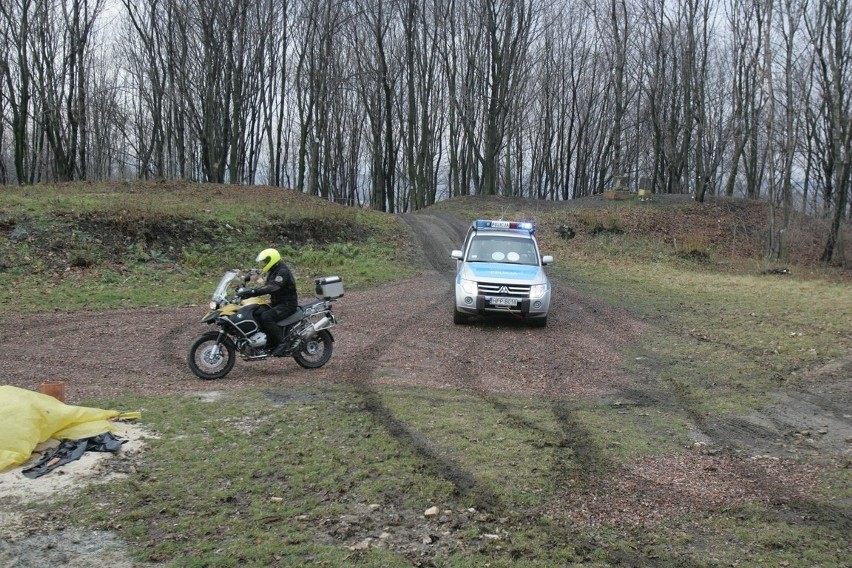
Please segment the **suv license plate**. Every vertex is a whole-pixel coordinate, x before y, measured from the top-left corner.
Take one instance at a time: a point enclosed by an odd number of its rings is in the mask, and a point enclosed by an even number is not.
[[[516,306],[518,302],[517,298],[493,297],[490,300],[492,305],[499,306]]]

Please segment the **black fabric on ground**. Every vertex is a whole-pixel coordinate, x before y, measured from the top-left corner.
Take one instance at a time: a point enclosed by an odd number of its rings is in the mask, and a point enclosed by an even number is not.
[[[59,446],[45,453],[38,462],[22,471],[25,476],[31,478],[36,478],[48,473],[57,467],[78,459],[87,451],[110,452],[117,452],[125,441],[114,437],[111,433],[107,432],[93,437],[76,440],[66,440],[61,442]]]

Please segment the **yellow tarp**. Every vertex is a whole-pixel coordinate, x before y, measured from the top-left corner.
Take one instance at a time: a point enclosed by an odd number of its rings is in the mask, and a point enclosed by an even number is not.
[[[0,472],[27,461],[38,444],[52,438],[63,440],[73,440],[87,438],[114,431],[114,425],[108,420],[119,416],[119,411],[67,405],[51,396],[11,386],[0,386]]]

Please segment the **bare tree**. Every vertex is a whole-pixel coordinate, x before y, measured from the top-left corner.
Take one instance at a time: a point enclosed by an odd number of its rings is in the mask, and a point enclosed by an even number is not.
[[[536,36],[540,18],[535,3],[525,0],[502,2],[494,0],[477,0],[460,5],[455,11],[451,2],[441,5],[448,19],[443,34],[442,58],[448,83],[451,108],[450,121],[450,167],[456,194],[466,194],[472,186],[477,193],[497,194],[502,154],[515,133],[512,128],[517,126],[516,113],[525,96],[529,65],[528,61],[530,46]]]
[[[133,149],[134,168],[140,178],[152,177],[163,178],[169,173],[179,173],[166,166],[167,147],[169,139],[167,122],[169,114],[167,95],[169,72],[168,66],[175,54],[168,52],[169,36],[167,26],[172,12],[158,0],[147,3],[122,0],[126,12],[129,28],[123,36],[123,54],[127,72],[131,82],[132,130],[126,131],[125,135]]]
[[[401,105],[400,123],[404,131],[402,142],[408,185],[407,199],[404,206],[419,209],[435,203],[437,193],[437,178],[436,171],[440,146],[438,142],[443,123],[440,69],[437,44],[438,12],[420,0],[405,0],[399,3],[400,16],[404,39],[405,57],[403,71],[405,87],[405,98]]]
[[[815,79],[821,99],[820,110],[823,114],[827,129],[824,144],[824,154],[821,159],[826,174],[824,180],[832,195],[829,230],[821,260],[827,263],[843,256],[840,238],[840,227],[850,201],[849,196],[852,183],[852,91],[849,87],[849,78],[852,73],[852,28],[850,22],[852,7],[849,0],[830,0],[817,4],[805,19],[807,31],[813,45],[813,53],[816,65]]]
[[[107,52],[100,50],[88,75],[88,79],[89,135],[87,139],[88,149],[86,153],[88,162],[87,174],[90,179],[108,179],[116,177],[122,169],[123,157],[121,125],[126,121],[125,110],[121,107],[119,67]]]
[[[767,257],[776,258],[780,251],[779,235],[776,226],[776,190],[777,178],[775,165],[771,162],[776,159],[775,130],[775,91],[773,68],[773,45],[771,39],[771,23],[774,17],[774,0],[766,0],[764,7],[765,12],[761,12],[764,23],[761,31],[763,35],[763,53],[761,69],[761,93],[765,119],[766,155],[770,162],[768,170],[768,195],[769,205]]]
[[[28,140],[30,123],[28,117],[31,112],[32,82],[30,62],[31,39],[30,23],[35,7],[33,0],[19,0],[0,3],[0,45],[4,54],[0,60],[0,80],[3,84],[2,94],[3,104],[3,122],[10,124],[11,129],[15,178],[21,184],[34,182],[29,165],[34,161],[29,150]]]
[[[569,152],[573,157],[573,182],[563,190],[563,198],[577,198],[598,192],[602,184],[598,177],[600,170],[596,165],[605,161],[602,155],[605,150],[607,137],[605,115],[607,111],[608,70],[598,52],[601,48],[601,38],[594,33],[595,27],[584,24],[593,13],[584,11],[578,13],[573,11],[567,14],[573,39],[568,47],[567,60],[570,71],[568,78],[569,86],[565,96],[569,97],[570,110],[566,118],[571,124],[571,133],[567,140]]]
[[[778,166],[771,168],[769,181],[768,258],[773,259],[783,258],[784,253],[784,236],[789,223],[792,200],[793,167],[797,144],[798,122],[796,114],[801,105],[799,97],[794,90],[794,78],[796,50],[796,34],[800,27],[805,3],[794,0],[784,0],[774,9],[780,43],[783,50],[780,67],[776,62],[771,46],[769,27],[765,28],[766,79],[769,84],[765,90],[767,101],[767,133],[770,161]],[[778,89],[771,80],[773,66],[779,66],[783,71],[783,89]],[[776,123],[776,97],[780,99],[783,109],[778,117],[784,119]],[[777,227],[777,207],[780,203],[782,210],[782,218],[781,227]]]
[[[12,48],[17,57],[5,59],[0,67],[8,92],[14,147],[16,176],[19,183],[36,182],[43,174],[45,179],[71,180],[87,178],[89,140],[89,77],[93,64],[92,46],[95,38],[95,24],[103,8],[103,0],[36,0],[3,5],[1,10],[5,44]],[[44,145],[51,156],[39,155]]]
[[[478,176],[477,163],[473,155],[474,144],[466,142],[470,138],[475,139],[479,127],[476,122],[477,110],[482,103],[475,95],[472,85],[473,65],[468,65],[477,55],[481,42],[481,35],[465,3],[454,0],[434,0],[433,4],[438,24],[438,46],[446,84],[448,103],[447,141],[448,149],[447,182],[449,197],[471,194]]]
[[[342,1],[301,0],[294,18],[293,32],[295,64],[293,84],[298,112],[296,187],[313,195],[329,196],[329,187],[320,188],[321,155],[328,150],[327,135],[332,112],[331,99],[336,91],[343,87],[344,79],[341,75],[343,67],[338,61],[344,42],[338,32],[350,17],[350,3]]]
[[[498,190],[498,170],[500,155],[508,141],[514,133],[511,127],[513,114],[524,99],[528,57],[530,44],[537,32],[537,13],[533,2],[518,0],[504,3],[493,0],[483,0],[480,4],[480,16],[485,28],[483,58],[488,64],[487,70],[480,77],[483,93],[486,99],[482,145],[476,152],[482,167],[480,192],[484,194],[495,194]]]
[[[264,86],[265,94],[261,99],[264,119],[266,123],[267,181],[270,185],[277,186],[285,184],[288,179],[286,161],[290,155],[290,141],[289,130],[293,128],[293,106],[289,104],[288,94],[291,64],[288,57],[290,16],[290,3],[286,0],[266,0],[267,7],[264,11],[267,18],[269,41],[265,55],[266,67],[264,73],[267,79]]]
[[[566,95],[568,91],[570,67],[568,60],[568,45],[574,39],[565,26],[566,20],[562,13],[556,11],[550,16],[551,24],[545,28],[539,48],[541,52],[536,68],[532,70],[533,78],[531,107],[532,113],[528,127],[530,152],[530,195],[538,198],[557,199],[565,186],[568,169],[559,165],[569,165],[570,159],[569,138],[574,123],[567,114]]]
[[[355,48],[359,54],[357,66],[358,87],[369,124],[370,172],[373,195],[373,208],[383,211],[396,212],[397,155],[400,141],[396,135],[395,93],[401,77],[399,41],[395,36],[397,28],[393,19],[396,9],[393,0],[360,0],[359,5],[360,10],[354,23]]]
[[[692,93],[685,103],[693,107],[694,131],[692,152],[694,165],[693,184],[694,197],[697,202],[703,202],[708,189],[713,186],[717,170],[722,161],[726,140],[718,122],[714,122],[714,110],[719,110],[721,106],[718,102],[713,109],[710,65],[715,61],[710,58],[714,37],[714,28],[712,23],[716,20],[715,2],[708,0],[698,0],[690,3],[688,22],[690,31],[688,34],[691,57],[693,61],[692,74]]]
[[[624,128],[624,122],[627,106],[627,90],[626,83],[628,47],[631,33],[630,20],[626,0],[609,0],[608,13],[608,19],[610,38],[610,49],[607,53],[611,73],[613,105],[612,128],[608,142],[608,146],[612,153],[612,172],[614,176],[623,176],[625,172],[625,166],[623,158]]]
[[[761,153],[759,141],[760,108],[759,93],[760,68],[763,37],[761,31],[765,22],[762,12],[756,3],[744,3],[733,0],[728,5],[729,24],[731,36],[733,72],[734,76],[732,98],[732,119],[733,151],[725,194],[731,197],[734,193],[741,164],[745,163],[746,189],[745,193],[750,197],[758,197],[764,157]]]

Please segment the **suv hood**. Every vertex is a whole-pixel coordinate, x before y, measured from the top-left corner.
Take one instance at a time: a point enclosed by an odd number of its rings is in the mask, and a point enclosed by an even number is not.
[[[546,278],[540,266],[518,265],[499,263],[465,263],[461,273],[461,277],[470,280],[481,282],[534,284],[546,282]]]

